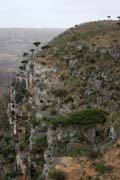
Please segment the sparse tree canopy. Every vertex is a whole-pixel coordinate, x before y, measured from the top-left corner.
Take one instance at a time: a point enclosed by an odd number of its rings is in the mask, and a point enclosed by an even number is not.
[[[28,61],[29,55],[27,52],[24,52],[23,55],[24,61]]]
[[[40,48],[43,50],[50,48],[50,45],[45,45]]]
[[[34,53],[35,49],[30,49],[31,52]]]
[[[42,42],[34,42],[34,44],[33,42],[34,46],[38,47],[41,43]]]
[[[23,57],[29,56],[29,54],[25,52],[23,53]]]
[[[119,19],[117,20],[120,20],[120,16],[116,17]]]
[[[38,48],[41,43],[42,42],[34,42],[33,45],[36,46],[37,50],[37,54],[38,52]]]
[[[30,49],[30,50],[32,54],[31,53],[31,58],[34,58],[34,55],[35,49]]]
[[[107,16],[109,20],[111,17],[111,16]]]
[[[22,64],[27,64],[29,62],[26,60],[21,61]]]

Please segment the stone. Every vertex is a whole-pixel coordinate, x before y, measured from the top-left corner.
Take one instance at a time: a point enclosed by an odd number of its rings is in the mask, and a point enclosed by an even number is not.
[[[116,134],[114,128],[115,127],[110,127],[109,135],[110,139],[115,140],[116,136]]]

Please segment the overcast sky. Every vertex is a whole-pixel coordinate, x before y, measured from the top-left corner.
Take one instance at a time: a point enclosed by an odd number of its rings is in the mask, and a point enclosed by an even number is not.
[[[73,26],[73,25],[92,20],[101,19],[106,19],[107,16],[110,15],[115,19],[115,17],[120,15],[120,0],[0,0],[0,27],[36,27],[40,28],[47,27],[56,27],[67,28]]]

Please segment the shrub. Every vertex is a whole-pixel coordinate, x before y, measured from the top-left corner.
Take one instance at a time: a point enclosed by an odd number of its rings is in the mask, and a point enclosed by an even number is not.
[[[51,115],[55,116],[57,113],[56,109],[52,108],[50,111]]]
[[[30,132],[28,129],[27,129],[24,136],[24,140],[27,145],[29,145]]]
[[[20,103],[24,97],[28,98],[30,95],[30,93],[24,88],[22,88],[21,91],[18,91],[15,96],[16,103]]]
[[[66,98],[64,102],[66,103],[66,104],[70,102],[74,102],[74,100],[72,96],[70,96]]]
[[[87,176],[86,179],[87,180],[92,180],[92,177],[91,176]]]
[[[88,155],[91,159],[94,159],[92,160],[99,158],[97,157],[101,156],[101,153],[98,151],[91,150]]]
[[[81,153],[81,148],[80,147],[76,147],[72,149],[70,150],[72,151],[68,152],[68,156],[69,155],[73,157],[80,157]]]
[[[32,153],[35,154],[43,154],[44,150],[45,150],[47,145],[47,141],[46,137],[41,137],[39,136],[33,139],[33,144]]]
[[[10,179],[15,179],[19,176],[18,175],[17,171],[13,172],[11,172],[7,173],[5,177],[7,180]]]
[[[50,179],[55,180],[65,180],[66,178],[66,177],[65,173],[59,170],[53,169],[49,172],[48,176]]]
[[[39,137],[39,136],[34,140],[35,142],[34,141],[35,145],[42,147],[45,147],[47,145],[47,141],[46,137]]]
[[[27,145],[25,141],[24,141],[22,142],[21,142],[19,146],[21,152],[22,151],[23,151],[27,149],[28,147],[28,143]]]
[[[30,96],[29,92],[25,89],[21,89],[23,90],[21,92],[23,96],[28,97]]]
[[[52,93],[57,97],[65,97],[68,93],[66,89],[59,88],[61,89],[56,89],[52,90]]]
[[[110,167],[105,165],[103,162],[99,162],[101,163],[97,163],[96,166],[96,171],[97,171],[101,174],[103,174],[110,171]]]
[[[11,164],[11,163],[15,162],[16,158],[15,156],[10,156],[8,159],[9,163]]]
[[[22,93],[16,93],[15,98],[17,104],[21,102],[24,97]]]
[[[11,155],[11,157],[15,157],[16,155],[16,154],[15,150],[10,148],[11,147],[2,147],[0,150],[0,154],[4,157],[8,157],[8,159]]]
[[[46,62],[41,62],[42,65],[46,65]]]
[[[82,110],[79,112],[70,113],[63,116],[58,116],[54,118],[48,119],[48,123],[53,124],[55,126],[61,125],[63,126],[74,125],[72,124],[85,125],[92,124],[103,123],[105,122],[107,118],[107,114],[106,112],[99,109],[85,109],[87,110]]]

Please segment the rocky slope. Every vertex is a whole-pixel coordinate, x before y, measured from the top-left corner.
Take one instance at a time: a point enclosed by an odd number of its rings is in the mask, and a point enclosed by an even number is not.
[[[120,180],[120,162],[120,115],[119,111],[120,107],[120,50],[117,42],[109,46],[108,42],[106,47],[106,34],[109,36],[110,44],[115,32],[120,33],[120,29],[117,21],[102,22],[96,22],[72,28],[53,40],[49,45],[42,47],[43,50],[36,54],[34,54],[32,58],[28,56],[23,60],[19,72],[11,85],[11,98],[7,111],[11,128],[13,131],[13,136],[15,140],[14,146],[15,152],[12,164],[13,170],[9,169],[10,173],[5,171],[5,163],[2,167],[1,179],[34,180],[48,179],[57,180],[84,180],[93,179]],[[101,32],[105,32],[102,36],[102,41],[104,41],[104,45],[98,42],[93,45],[94,41],[92,40],[96,34],[101,36]],[[87,40],[87,34],[89,38]]]

